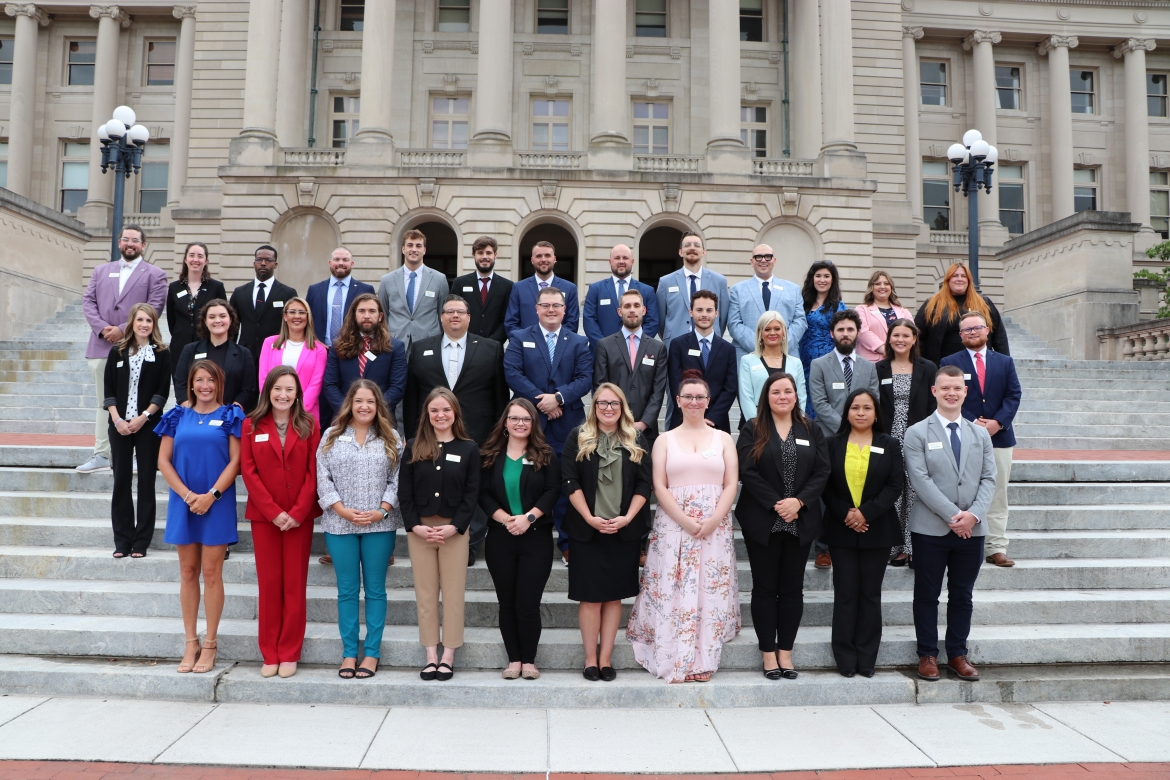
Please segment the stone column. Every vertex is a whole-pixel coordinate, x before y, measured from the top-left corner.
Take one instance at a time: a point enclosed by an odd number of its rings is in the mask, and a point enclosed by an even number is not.
[[[1041,55],[1049,55],[1049,107],[1045,120],[1049,126],[1053,222],[1075,214],[1073,174],[1073,152],[1071,99],[1068,51],[1078,45],[1078,37],[1054,35],[1040,43],[1037,49]]]
[[[996,111],[996,87],[993,45],[1001,42],[1002,38],[1000,32],[975,30],[963,40],[963,47],[972,52],[973,86],[973,106],[969,118],[970,126],[979,131],[987,143],[993,146],[997,146]],[[993,181],[993,190],[989,193],[981,191],[978,195],[980,245],[1002,245],[1008,236],[999,219],[999,192]]]
[[[101,147],[96,130],[112,118],[113,111],[117,104],[117,90],[120,28],[129,26],[132,20],[117,5],[93,5],[89,10],[90,17],[98,20],[90,135],[88,196],[86,203],[79,212],[78,217],[89,226],[104,228],[108,226],[112,210],[113,173],[103,175],[101,171]],[[134,208],[125,208],[130,213]]]
[[[277,164],[276,114],[277,71],[280,53],[280,32],[283,0],[250,0],[249,5],[243,115],[243,126],[239,136],[231,142],[229,150],[229,165],[257,166]]]
[[[1145,52],[1155,49],[1155,40],[1130,38],[1113,48],[1113,57],[1124,57],[1125,165],[1127,210],[1130,214],[1131,221],[1142,225],[1137,239],[1151,245],[1155,239],[1150,222],[1149,169],[1149,142]],[[1134,247],[1142,250],[1147,247]]]
[[[9,3],[5,8],[6,15],[16,17],[9,124],[9,142],[7,188],[19,195],[32,198],[32,162],[36,132],[35,126],[37,42],[39,27],[49,25],[49,17],[33,3]]]
[[[194,43],[196,19],[196,5],[173,7],[173,16],[181,21],[180,33],[178,38],[175,69],[175,94],[174,127],[171,140],[168,187],[168,207],[173,208],[178,205],[182,188],[186,182],[188,168],[194,61]]]
[[[486,167],[511,167],[512,160],[513,32],[513,0],[481,0],[479,12],[477,85],[475,99],[475,132],[469,144],[469,160],[472,165]]]
[[[790,38],[791,52],[789,63],[791,70],[790,84],[792,105],[791,113],[792,154],[795,159],[814,159],[819,155],[822,144],[822,112],[819,9],[817,0],[792,0],[792,22]]]
[[[347,150],[346,162],[350,165],[393,165],[394,142],[391,132],[393,113],[393,99],[392,86],[395,45],[397,0],[366,0],[363,30],[362,67],[360,95],[359,128]]]
[[[594,0],[591,45],[592,111],[590,125],[589,168],[626,169],[631,168],[632,150],[628,135],[629,98],[626,85],[626,26],[627,0]]]
[[[906,179],[907,198],[909,202],[914,225],[921,229],[924,224],[922,216],[923,209],[922,198],[922,168],[919,125],[920,95],[919,74],[916,50],[916,41],[924,37],[923,27],[902,26],[902,44],[904,91],[904,119]]]
[[[822,0],[823,23],[821,27],[823,104],[823,138],[821,150],[821,175],[863,178],[866,172],[863,154],[859,153],[855,141],[853,60],[851,0]]]
[[[307,103],[309,87],[310,11],[310,0],[283,0],[281,22],[276,101],[277,110],[275,130],[278,141],[282,147],[303,147],[307,145]]]
[[[708,168],[709,172],[751,173],[751,159],[740,135],[741,67],[739,29],[739,0],[708,0],[708,62],[709,132],[707,148]]]

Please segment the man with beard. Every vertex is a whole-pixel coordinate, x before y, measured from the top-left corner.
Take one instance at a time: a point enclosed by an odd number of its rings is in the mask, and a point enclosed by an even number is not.
[[[639,291],[644,307],[644,322],[640,326],[651,339],[659,334],[658,303],[653,288],[633,278],[632,273],[634,262],[631,249],[622,243],[612,248],[608,259],[612,277],[589,285],[584,305],[583,326],[591,348],[595,350],[599,341],[620,331],[625,316],[619,309],[623,297],[628,290]]]
[[[386,327],[385,315],[378,295],[366,292],[355,299],[348,310],[338,337],[329,352],[322,393],[335,414],[339,411],[351,384],[358,378],[367,378],[379,385],[392,416],[397,405],[404,398],[407,381],[407,350],[405,344],[397,338],[392,338]]]
[[[451,291],[467,301],[470,312],[469,333],[490,339],[502,345],[507,338],[504,326],[505,315],[513,286],[512,281],[494,273],[498,250],[497,240],[489,236],[481,236],[473,242],[472,250],[476,271],[455,279]]]
[[[690,309],[694,294],[699,290],[709,290],[717,296],[718,314],[714,327],[715,335],[722,337],[728,323],[729,295],[726,277],[704,266],[703,261],[706,255],[703,239],[696,234],[687,232],[681,239],[679,253],[684,267],[662,277],[659,282],[656,295],[659,311],[659,332],[663,341],[668,347],[672,339],[692,331],[693,325],[690,315]]]
[[[316,338],[328,347],[337,339],[350,303],[360,295],[367,293],[375,293],[374,287],[353,278],[352,273],[355,263],[351,252],[342,246],[332,251],[328,264],[331,278],[310,286],[305,297],[311,312]]]
[[[268,245],[263,245],[254,251],[254,280],[234,289],[229,301],[240,318],[239,345],[249,350],[258,372],[260,351],[265,339],[280,333],[283,317],[283,307],[288,300],[299,295],[295,289],[274,278],[278,260],[277,249]]]
[[[565,300],[562,327],[572,333],[577,333],[580,315],[578,288],[571,281],[556,276],[554,270],[556,262],[555,249],[549,241],[538,241],[531,250],[531,260],[535,274],[515,284],[511,291],[505,319],[505,330],[509,337],[513,330],[535,328],[540,320],[537,313],[540,294],[546,289],[560,289]]]
[[[621,388],[626,397],[637,428],[644,434],[651,449],[658,432],[658,418],[667,382],[668,361],[664,344],[650,335],[644,325],[646,310],[640,290],[632,289],[625,292],[620,299],[621,329],[599,340],[594,349],[593,387],[595,391],[602,382],[610,382]]]
[[[121,257],[119,261],[98,265],[95,269],[83,298],[83,311],[91,332],[86,350],[86,358],[94,380],[98,397],[96,417],[94,453],[87,462],[77,467],[78,472],[89,473],[110,468],[110,449],[108,437],[110,415],[105,407],[104,381],[106,361],[112,347],[122,339],[131,307],[138,303],[149,303],[161,318],[166,299],[168,285],[166,272],[143,260],[146,244],[144,231],[136,225],[127,225],[122,230],[118,244]]]

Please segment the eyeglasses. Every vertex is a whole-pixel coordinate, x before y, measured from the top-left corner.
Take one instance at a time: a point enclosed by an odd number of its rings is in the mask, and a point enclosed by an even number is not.
[[[565,307],[565,303],[538,303],[537,306],[542,309],[549,310],[559,310]]]
[[[306,310],[298,309],[286,309],[285,312],[286,315],[305,315],[308,313]]]
[[[770,262],[775,258],[774,254],[756,254],[752,256],[752,260],[758,262]]]
[[[710,396],[704,395],[683,395],[679,397],[683,402],[687,403],[704,402],[708,400]]]
[[[119,239],[119,243],[124,244],[132,245],[145,244],[145,241],[139,239],[123,237]]]
[[[974,335],[979,333],[987,329],[987,325],[978,326],[961,329],[959,333],[966,335]]]
[[[450,310],[444,309],[442,312],[443,315],[448,316],[454,315],[465,316],[469,315],[469,311],[465,309],[463,310]]]
[[[622,402],[617,400],[613,401],[595,401],[596,406],[602,409],[620,409]]]
[[[505,417],[509,423],[516,425],[528,425],[532,423],[532,418],[527,416],[510,416]]]

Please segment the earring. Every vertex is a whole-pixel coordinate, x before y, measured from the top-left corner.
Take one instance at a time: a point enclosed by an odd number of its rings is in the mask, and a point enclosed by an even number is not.
[[[509,437],[510,435],[509,431],[505,428],[503,432],[505,437]]]

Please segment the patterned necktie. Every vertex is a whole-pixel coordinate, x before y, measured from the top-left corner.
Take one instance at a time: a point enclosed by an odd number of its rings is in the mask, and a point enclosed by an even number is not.
[[[846,392],[851,392],[851,387],[853,376],[852,359],[849,355],[843,358],[843,371],[845,380]]]
[[[981,353],[976,352],[975,355],[975,367],[981,393],[984,391],[985,383],[985,364]]]
[[[550,364],[553,360],[555,355],[556,343],[556,334],[547,334],[547,345]]]
[[[368,360],[365,354],[370,350],[371,341],[370,337],[363,336],[363,350],[358,357],[359,377],[364,377],[365,372]]]
[[[950,422],[947,426],[950,432],[950,444],[957,466],[960,464],[961,444],[958,432],[959,424],[956,422]]]
[[[771,296],[771,285],[767,280],[762,283],[762,289],[761,291],[765,311],[768,310],[770,306]]]
[[[636,337],[633,333],[628,336],[629,348],[629,353],[631,368],[632,370],[636,370],[636,360],[637,350]]]
[[[549,282],[545,281],[540,281],[539,284],[539,290],[543,290],[549,287]]]
[[[700,341],[701,349],[701,359],[705,370],[707,367],[710,352],[708,340],[705,338]]]
[[[409,313],[413,314],[416,289],[416,282],[417,272],[413,271],[409,275],[409,280],[406,293],[408,309]]]
[[[458,350],[462,347],[457,343],[452,343],[449,347],[447,372],[448,386],[451,390],[455,387],[459,374]]]
[[[258,311],[263,306],[266,300],[265,293],[265,283],[261,281],[258,285],[258,290],[255,303],[255,307]]]
[[[335,290],[331,305],[329,333],[329,338],[331,345],[337,338],[340,331],[343,317],[342,308],[342,298],[344,289],[344,285],[339,281],[335,281],[334,286]]]
[[[486,305],[488,294],[488,286],[489,278],[481,278],[481,291],[480,289],[481,306]]]

